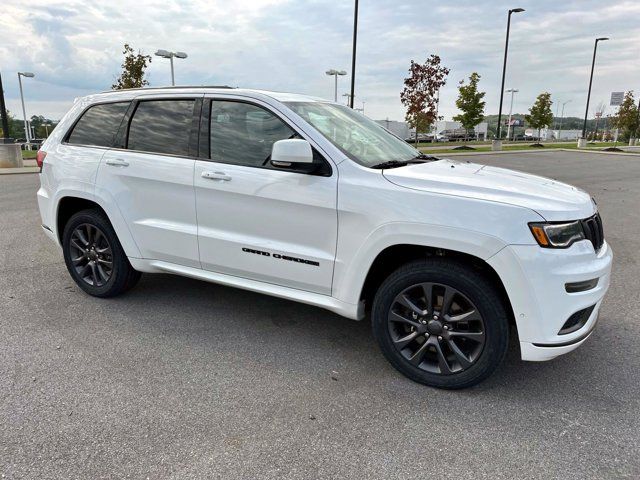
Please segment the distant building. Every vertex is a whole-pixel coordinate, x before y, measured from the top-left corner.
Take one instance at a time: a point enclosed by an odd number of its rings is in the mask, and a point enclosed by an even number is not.
[[[395,121],[386,119],[388,120],[376,120],[376,122],[384,127],[392,133],[401,138],[401,139],[405,139],[409,138],[411,130],[406,122]]]
[[[551,139],[560,140],[576,140],[581,137],[582,132],[581,130],[551,130]]]
[[[463,129],[461,122],[451,121],[438,121],[436,124],[437,132],[446,136],[445,131],[454,131]],[[474,138],[480,140],[486,140],[488,131],[488,122],[482,122],[474,127]]]
[[[548,128],[544,128],[540,130],[540,134],[541,140],[549,141],[556,140],[577,140],[581,135],[581,130],[553,130]],[[524,133],[526,137],[537,137],[538,133],[537,129],[527,128]]]
[[[407,139],[415,136],[415,129],[411,129],[406,122],[395,121],[391,120],[376,120],[376,123],[378,123],[397,136],[403,139]],[[462,126],[459,122],[451,121],[438,121],[436,124],[436,129],[437,133],[447,136],[447,132],[462,131]],[[475,127],[473,136],[472,134],[469,138],[483,140],[487,139],[488,126],[488,122],[483,122]]]

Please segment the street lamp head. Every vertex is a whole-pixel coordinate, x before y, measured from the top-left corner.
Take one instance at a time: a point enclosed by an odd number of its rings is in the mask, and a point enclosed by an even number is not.
[[[341,76],[347,75],[347,72],[343,70],[341,70],[336,73]]]
[[[338,70],[332,69],[325,71],[326,75],[335,75],[339,72],[336,71]]]
[[[609,37],[599,37],[601,38],[597,38],[596,41],[596,42],[609,40]]]
[[[166,50],[160,49],[155,52],[156,57],[157,56],[159,56],[165,58],[170,58],[172,55],[172,53]]]
[[[517,8],[509,10],[509,13],[518,13],[523,12],[526,10],[522,8]]]
[[[20,75],[24,77],[31,78],[35,77],[35,74],[31,72],[18,72],[18,75]]]
[[[186,59],[187,58],[187,54],[184,52],[176,52],[175,55],[175,57],[182,59]]]

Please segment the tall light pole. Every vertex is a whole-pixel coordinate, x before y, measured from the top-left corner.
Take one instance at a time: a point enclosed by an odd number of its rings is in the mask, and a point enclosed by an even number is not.
[[[571,102],[573,100],[568,100],[562,103],[562,107],[561,114],[559,122],[558,139],[559,141],[561,138],[561,133],[563,120],[564,116],[564,112],[565,106],[566,104]]]
[[[30,149],[30,145],[31,141],[28,121],[27,119],[25,106],[24,99],[23,90],[21,78],[23,77],[28,78],[32,78],[36,75],[30,72],[18,72],[19,85],[20,91],[22,108],[24,121],[24,126],[26,138],[27,148]]]
[[[357,32],[358,14],[358,0],[355,0],[354,19],[353,35],[352,56],[351,87],[349,101],[350,101],[350,107],[353,108],[354,107],[355,87],[355,77],[356,55]]]
[[[172,86],[175,86],[174,65],[173,58],[187,59],[187,54],[183,52],[173,52],[165,50],[157,50],[154,55],[170,59],[171,72],[171,76]]]
[[[515,93],[519,92],[519,90],[511,88],[512,89],[507,89],[506,92],[511,93],[511,97],[509,113],[508,126],[507,134],[506,139],[509,140],[510,138],[511,127],[512,113],[513,106],[514,94]]]
[[[582,135],[578,142],[578,147],[586,147],[586,130],[590,98],[594,71],[596,57],[597,47],[599,42],[609,40],[609,37],[601,37],[595,39],[594,46],[592,62],[590,77],[587,100],[586,104],[585,115],[582,132]]]
[[[522,7],[508,10],[508,18],[506,35],[504,55],[500,97],[498,118],[497,133],[496,138],[493,142],[492,147],[493,150],[501,150],[501,117],[503,101],[504,88],[506,71],[508,48],[510,28],[511,16],[514,13],[519,13],[525,11]]]
[[[333,76],[334,76],[335,80],[334,85],[334,102],[337,102],[337,82],[338,76],[343,76],[347,74],[347,72],[343,70],[329,69],[331,70],[325,71],[326,75]]]

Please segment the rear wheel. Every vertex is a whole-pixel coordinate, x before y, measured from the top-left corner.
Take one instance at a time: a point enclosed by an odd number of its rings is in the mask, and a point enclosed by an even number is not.
[[[435,258],[410,263],[398,269],[385,280],[377,292],[372,309],[373,333],[383,353],[393,366],[412,380],[435,387],[452,389],[469,387],[487,378],[501,362],[507,352],[509,332],[507,315],[503,304],[494,286],[479,272],[460,263],[440,258]]]
[[[133,269],[126,256],[109,221],[100,210],[83,210],[73,215],[65,225],[62,243],[65,261],[68,271],[76,283],[88,294],[99,297],[110,297],[123,293],[133,287],[141,277],[141,273]]]

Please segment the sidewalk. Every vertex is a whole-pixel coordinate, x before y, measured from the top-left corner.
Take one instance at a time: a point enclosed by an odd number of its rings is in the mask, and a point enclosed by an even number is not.
[[[36,160],[32,159],[25,159],[23,162],[24,166],[20,168],[0,168],[0,175],[16,174],[33,173],[39,173],[40,169],[37,165]]]

